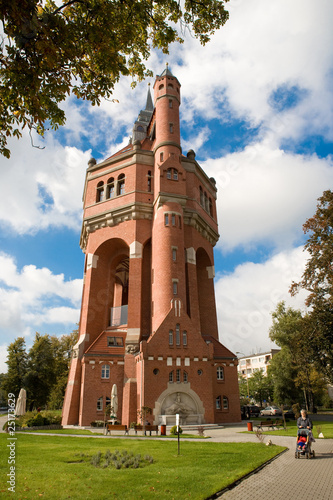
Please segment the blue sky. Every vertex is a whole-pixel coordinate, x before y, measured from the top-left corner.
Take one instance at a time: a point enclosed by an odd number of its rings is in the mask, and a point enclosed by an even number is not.
[[[153,51],[148,64],[155,75],[162,72],[167,61],[182,85],[181,128],[183,152],[193,149],[199,162],[209,176],[216,177],[218,192],[218,211],[220,239],[215,249],[215,284],[220,339],[229,349],[246,354],[273,347],[268,336],[272,312],[280,299],[292,306],[304,309],[304,293],[292,299],[288,293],[291,281],[300,278],[306,261],[302,223],[315,212],[316,202],[324,190],[333,188],[333,157],[332,83],[333,77],[333,4],[328,0],[318,0],[315,5],[308,0],[231,0],[228,4],[230,19],[204,48],[186,32],[185,44],[172,46],[169,56]],[[8,343],[23,335],[30,347],[35,331],[57,335],[70,332],[78,322],[82,288],[83,254],[79,246],[82,211],[82,190],[88,160],[92,155],[99,161],[126,145],[135,119],[145,103],[148,80],[131,91],[129,79],[121,79],[113,96],[119,103],[104,102],[97,108],[70,97],[63,105],[67,115],[67,124],[60,131],[47,133],[44,141],[33,139],[42,149],[32,148],[29,136],[10,141],[12,159],[0,159],[0,372],[6,371],[5,361]]]

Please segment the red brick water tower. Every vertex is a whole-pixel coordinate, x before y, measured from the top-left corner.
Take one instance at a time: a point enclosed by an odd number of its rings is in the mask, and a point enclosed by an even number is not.
[[[112,387],[116,384],[118,401],[117,421],[127,425],[138,420],[137,412],[144,406],[153,409],[148,418],[152,424],[174,424],[177,412],[183,425],[240,421],[240,411],[237,376],[237,357],[219,342],[214,289],[214,265],[213,248],[218,239],[215,180],[207,176],[195,159],[195,153],[191,150],[183,157],[180,142],[180,84],[167,67],[156,79],[154,86],[154,105],[149,90],[146,106],[140,113],[133,129],[133,136],[129,145],[98,165],[94,159],[89,161],[84,190],[84,216],[80,243],[85,255],[84,281],[78,343],[74,349],[63,408],[63,424],[89,425],[92,421],[103,420],[106,406],[110,404]]]

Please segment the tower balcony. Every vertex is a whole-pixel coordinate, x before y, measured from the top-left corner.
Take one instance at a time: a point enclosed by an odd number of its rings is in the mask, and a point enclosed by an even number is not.
[[[124,306],[115,307],[111,308],[110,315],[110,327],[114,327],[122,325],[126,325],[128,321],[128,305],[122,305]]]

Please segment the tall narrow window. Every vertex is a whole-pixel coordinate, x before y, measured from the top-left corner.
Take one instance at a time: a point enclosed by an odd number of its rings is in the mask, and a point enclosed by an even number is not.
[[[152,180],[151,171],[148,171],[147,182],[147,188],[148,192],[151,192],[152,188]]]
[[[217,367],[217,380],[224,380],[224,371],[223,367],[219,367],[221,366]]]
[[[229,406],[228,402],[228,398],[225,396],[223,396],[223,408],[224,410],[228,410]]]
[[[203,191],[201,186],[199,187],[200,195],[200,205],[204,207],[204,196]]]
[[[178,283],[174,281],[173,284],[173,294],[176,295],[177,295],[178,291]]]
[[[204,194],[204,200],[205,202],[204,207],[207,212],[209,210],[208,199],[206,192]]]
[[[176,215],[174,214],[172,214],[172,226],[175,226],[176,224]]]
[[[170,167],[167,171],[166,175],[167,179],[171,179],[171,174],[172,176],[171,172],[171,168]]]
[[[188,374],[185,370],[183,373],[183,382],[186,383],[188,382]]]
[[[209,212],[212,217],[213,215],[213,207],[212,200],[213,199],[209,198]]]
[[[216,399],[216,408],[217,410],[221,409],[221,396],[218,396]]]
[[[108,365],[102,365],[101,378],[104,379],[109,379],[110,377],[110,366]]]
[[[176,345],[179,346],[180,344],[180,326],[178,323],[176,326]]]
[[[170,346],[173,345],[173,330],[169,330],[169,344]]]
[[[174,374],[172,370],[170,373],[169,371],[169,382],[171,382],[171,384],[174,380]]]
[[[104,184],[102,181],[97,184],[96,201],[97,202],[103,201],[104,197]]]
[[[167,212],[165,215],[165,224],[166,226],[169,225],[169,215]]]
[[[178,249],[174,248],[172,250],[172,259],[175,263],[177,260],[177,250]]]
[[[160,162],[163,162],[163,158],[164,158],[163,152],[161,152],[160,155]],[[168,174],[167,172],[167,176],[168,178]]]
[[[173,108],[173,103],[172,99],[169,99],[169,108]]]
[[[103,409],[103,397],[101,397],[97,399],[97,411],[102,411]]]
[[[174,132],[174,128],[172,123],[169,124],[169,129],[170,133],[173,133]]]
[[[178,384],[181,380],[181,371],[182,370],[178,369],[176,371],[176,381]]]
[[[183,346],[187,346],[187,332],[185,329],[183,332]]]
[[[107,184],[107,196],[106,194],[107,199],[115,197],[114,196],[114,178],[109,178]]]
[[[175,169],[173,169],[173,178],[174,180],[178,180],[178,171]]]
[[[118,177],[117,195],[121,195],[125,193],[125,176],[124,174],[120,174]]]
[[[179,228],[183,227],[182,226],[182,219],[180,215],[179,217]]]

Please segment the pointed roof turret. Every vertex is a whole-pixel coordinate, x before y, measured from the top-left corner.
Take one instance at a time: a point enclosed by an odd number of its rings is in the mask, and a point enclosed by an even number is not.
[[[150,89],[150,84],[149,82],[148,87],[147,97],[145,110],[148,111],[153,111],[154,108],[151,94]]]
[[[165,76],[165,75],[169,76],[174,77],[174,76],[170,70],[169,69],[169,65],[170,64],[166,63],[166,67],[160,76]]]
[[[146,102],[145,109],[141,110],[136,121],[135,121],[133,129],[133,133],[131,141],[134,144],[135,141],[140,141],[144,140],[147,136],[147,129],[154,110],[154,107],[151,95],[150,89],[150,85],[149,83]]]

